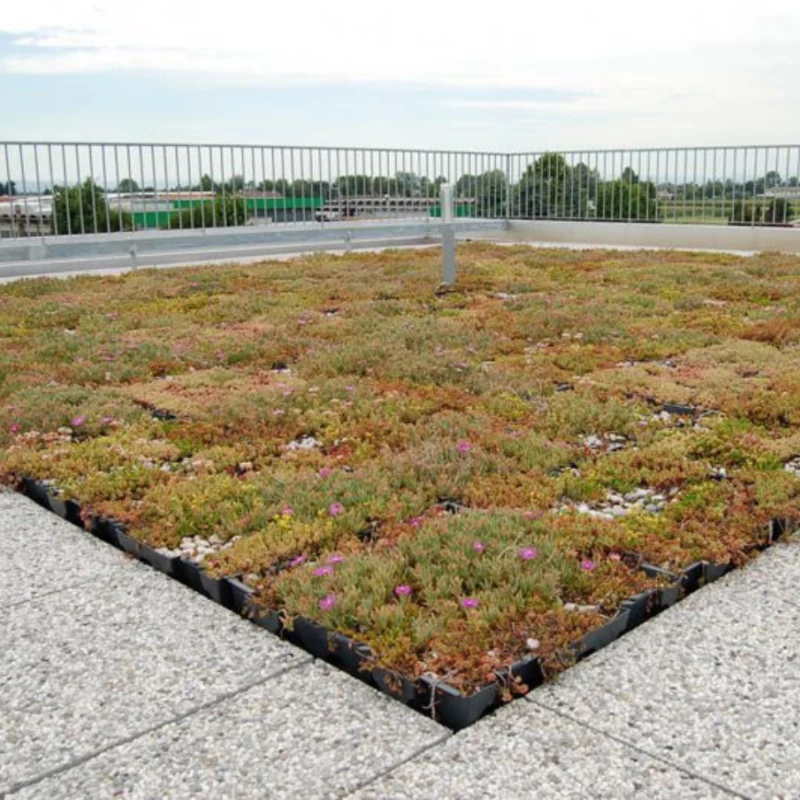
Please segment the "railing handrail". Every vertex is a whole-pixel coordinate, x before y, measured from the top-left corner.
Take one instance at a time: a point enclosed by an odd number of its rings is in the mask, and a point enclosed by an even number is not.
[[[0,140],[0,146],[75,147],[169,147],[217,148],[226,149],[230,148],[288,150],[307,150],[311,151],[328,150],[349,151],[373,153],[405,153],[424,154],[502,156],[510,154],[498,151],[465,149],[461,150],[429,148],[387,147],[367,147],[347,145],[309,145],[246,143],[158,142],[152,141],[82,141],[78,140],[68,141],[54,140],[50,141],[24,140]]]
[[[517,157],[555,153],[559,154],[630,153],[684,152],[759,149],[785,149],[800,148],[800,143],[752,143],[748,144],[630,147],[541,148],[517,151],[497,150],[454,149],[331,145],[312,145],[212,142],[109,141],[66,140],[0,140],[0,146],[73,147],[178,147],[234,149],[238,148],[251,149],[298,150],[312,151],[327,150],[349,151],[373,153],[399,153],[492,156],[497,157],[504,156]]]

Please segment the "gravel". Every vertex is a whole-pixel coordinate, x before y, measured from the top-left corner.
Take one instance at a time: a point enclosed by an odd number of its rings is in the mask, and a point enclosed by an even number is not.
[[[310,450],[321,447],[323,443],[314,437],[308,436],[290,442],[285,446],[288,451],[297,451]]]
[[[169,557],[179,557],[199,564],[207,557],[224,550],[230,547],[242,537],[238,535],[233,537],[227,542],[214,534],[209,538],[198,536],[183,537],[178,547],[173,549],[164,547],[158,549],[158,552]]]
[[[563,503],[554,510],[555,513],[562,513],[571,511],[606,520],[618,519],[635,512],[642,512],[650,514],[658,514],[663,512],[668,502],[674,500],[680,491],[675,486],[665,494],[651,488],[641,487],[623,495],[613,492],[608,492],[605,500],[588,503]]]

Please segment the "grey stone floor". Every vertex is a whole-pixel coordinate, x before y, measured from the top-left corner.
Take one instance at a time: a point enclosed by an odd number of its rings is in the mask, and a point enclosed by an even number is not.
[[[719,797],[800,798],[800,596],[795,589],[800,573],[800,548],[794,543],[778,546],[751,565],[692,596],[565,674],[558,682],[539,689],[458,735],[407,709],[61,521],[20,496],[0,491],[0,797],[29,798],[208,798],[338,797],[369,798],[714,798]]]

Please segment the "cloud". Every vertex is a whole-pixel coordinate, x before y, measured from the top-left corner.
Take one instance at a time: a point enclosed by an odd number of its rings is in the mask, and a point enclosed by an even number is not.
[[[142,70],[216,74],[282,84],[298,81],[386,81],[458,86],[533,86],[555,88],[610,88],[622,85],[665,87],[677,81],[703,84],[722,70],[733,81],[760,63],[754,47],[783,48],[797,65],[795,44],[800,34],[800,15],[794,3],[772,0],[767,11],[757,11],[740,0],[706,0],[702,3],[674,0],[662,14],[641,11],[641,3],[625,0],[602,3],[574,0],[566,14],[563,7],[530,10],[530,4],[501,0],[475,14],[465,4],[455,14],[451,4],[408,0],[392,9],[389,23],[378,23],[373,1],[351,0],[344,6],[318,0],[293,5],[241,0],[226,13],[210,0],[139,0],[135,5],[99,0],[40,0],[36,3],[13,3],[0,14],[0,31],[11,36],[12,52],[0,59],[0,69],[16,73],[49,73]]]
[[[408,86],[452,90],[441,105],[451,127],[491,130],[486,118],[491,115],[501,124],[557,130],[563,139],[641,138],[635,143],[682,141],[793,138],[800,127],[800,104],[795,103],[800,72],[800,10],[795,0],[774,0],[757,8],[743,0],[674,0],[658,12],[636,0],[574,1],[567,6],[502,0],[473,10],[471,5],[411,0],[377,9],[373,0],[351,0],[345,5],[312,0],[299,4],[241,0],[227,9],[210,0],[139,0],[133,4],[99,0],[39,0],[35,3],[9,3],[0,16],[0,71],[12,76],[146,74],[205,85],[271,86],[336,85]]]

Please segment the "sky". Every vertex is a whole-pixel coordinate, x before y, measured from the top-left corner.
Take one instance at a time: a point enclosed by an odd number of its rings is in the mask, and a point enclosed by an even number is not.
[[[82,0],[38,0],[34,3],[6,3],[0,16],[0,139],[330,145],[505,151],[794,143],[800,139],[800,3],[775,0],[762,4],[732,0],[677,0],[656,4],[618,0],[540,4],[500,0],[490,3],[409,0],[385,4],[361,1],[290,3],[243,0],[223,5],[205,0],[138,0],[132,3]]]

